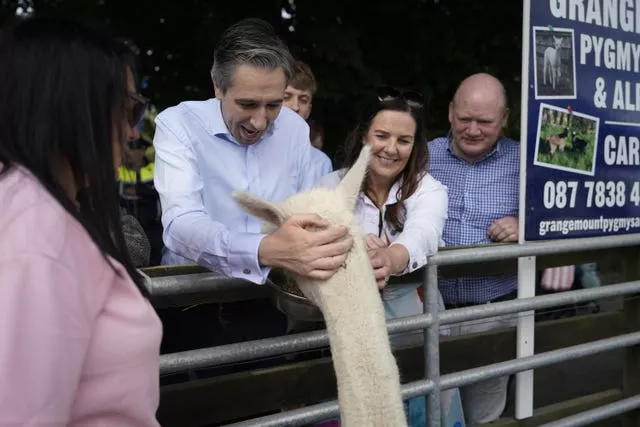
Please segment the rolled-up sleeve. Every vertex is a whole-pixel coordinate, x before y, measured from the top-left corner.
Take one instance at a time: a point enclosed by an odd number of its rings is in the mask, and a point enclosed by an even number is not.
[[[409,261],[407,267],[396,275],[400,276],[411,272],[426,265],[428,257],[436,253],[441,243],[444,226],[448,213],[448,199],[447,188],[427,174],[422,180],[416,192],[406,202],[406,216],[404,228],[391,245],[403,245],[409,253]]]
[[[203,266],[227,276],[241,278],[260,284],[265,282],[270,269],[259,264],[258,249],[264,234],[234,232],[222,223],[214,221],[208,214],[203,202],[203,182],[196,157],[188,137],[177,120],[170,120],[161,114],[156,119],[156,129],[154,137],[156,157],[154,183],[159,194],[162,208],[163,238],[166,247],[172,251]]]

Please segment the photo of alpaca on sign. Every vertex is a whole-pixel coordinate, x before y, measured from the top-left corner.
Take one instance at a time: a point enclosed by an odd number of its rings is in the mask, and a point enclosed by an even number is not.
[[[333,277],[324,281],[316,281],[294,276],[301,293],[321,309],[326,324],[337,382],[341,426],[346,427],[402,427],[407,425],[400,389],[400,378],[395,358],[391,351],[384,310],[365,243],[364,233],[354,212],[358,195],[365,177],[371,155],[371,145],[364,145],[357,160],[336,188],[313,188],[295,195],[276,205],[248,193],[234,192],[233,199],[249,213],[264,220],[263,232],[272,232],[285,222],[290,215],[304,213],[315,213],[333,224],[348,226],[355,243],[344,265]]]
[[[544,52],[543,67],[543,84],[547,86],[547,78],[554,91],[556,90],[556,82],[559,86],[561,76],[560,57],[560,50],[562,46],[562,37],[557,37],[553,36],[553,45],[546,48]]]
[[[597,147],[599,124],[599,119],[591,116],[546,104],[541,104],[538,124],[534,165],[589,175],[593,175],[595,171],[595,155],[597,151]]]
[[[534,65],[535,99],[569,99],[576,98],[576,90],[574,36],[573,29],[569,29],[538,27],[533,27],[534,35],[534,53],[533,57]]]

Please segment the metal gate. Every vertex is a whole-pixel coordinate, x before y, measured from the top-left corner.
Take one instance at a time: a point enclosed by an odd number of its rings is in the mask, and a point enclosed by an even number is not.
[[[640,246],[640,235],[627,235],[546,242],[487,246],[439,252],[428,260],[423,286],[425,314],[387,321],[389,334],[420,329],[424,330],[424,349],[425,379],[402,385],[403,399],[427,395],[427,426],[440,427],[440,391],[501,376],[520,373],[537,368],[610,350],[640,345],[640,329],[637,325],[625,334],[586,343],[440,376],[440,341],[439,326],[511,314],[530,315],[532,311],[567,304],[640,293],[640,280],[593,288],[449,310],[438,312],[438,267],[586,251]],[[251,360],[324,347],[329,344],[326,330],[305,333],[170,354],[161,356],[161,374],[166,374]],[[233,424],[237,426],[298,426],[340,416],[336,400]],[[201,292],[237,286],[239,280],[222,278],[211,273],[216,280],[205,282],[192,282],[186,277],[176,276],[159,280],[152,278],[146,279],[152,295],[176,295],[187,292]],[[640,393],[606,405],[545,424],[544,427],[582,426],[640,408]]]

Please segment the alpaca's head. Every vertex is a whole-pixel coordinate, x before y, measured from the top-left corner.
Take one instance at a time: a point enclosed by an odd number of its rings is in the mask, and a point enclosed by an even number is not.
[[[246,192],[233,192],[233,199],[249,213],[265,221],[263,232],[270,232],[278,228],[289,217],[294,214],[315,213],[333,224],[351,226],[353,222],[353,213],[356,201],[362,185],[370,159],[371,149],[369,145],[364,146],[357,161],[344,177],[336,188],[313,188],[301,193],[293,195],[280,204],[276,204],[266,201]]]

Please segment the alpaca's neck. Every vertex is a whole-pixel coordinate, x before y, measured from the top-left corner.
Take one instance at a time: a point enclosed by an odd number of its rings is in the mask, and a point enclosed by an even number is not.
[[[300,283],[301,288],[320,307],[323,312],[329,336],[334,367],[336,373],[342,425],[348,427],[372,426],[370,427],[407,426],[401,398],[398,368],[390,347],[382,304],[367,254],[362,242],[358,240],[347,262],[347,266],[325,283]]]

